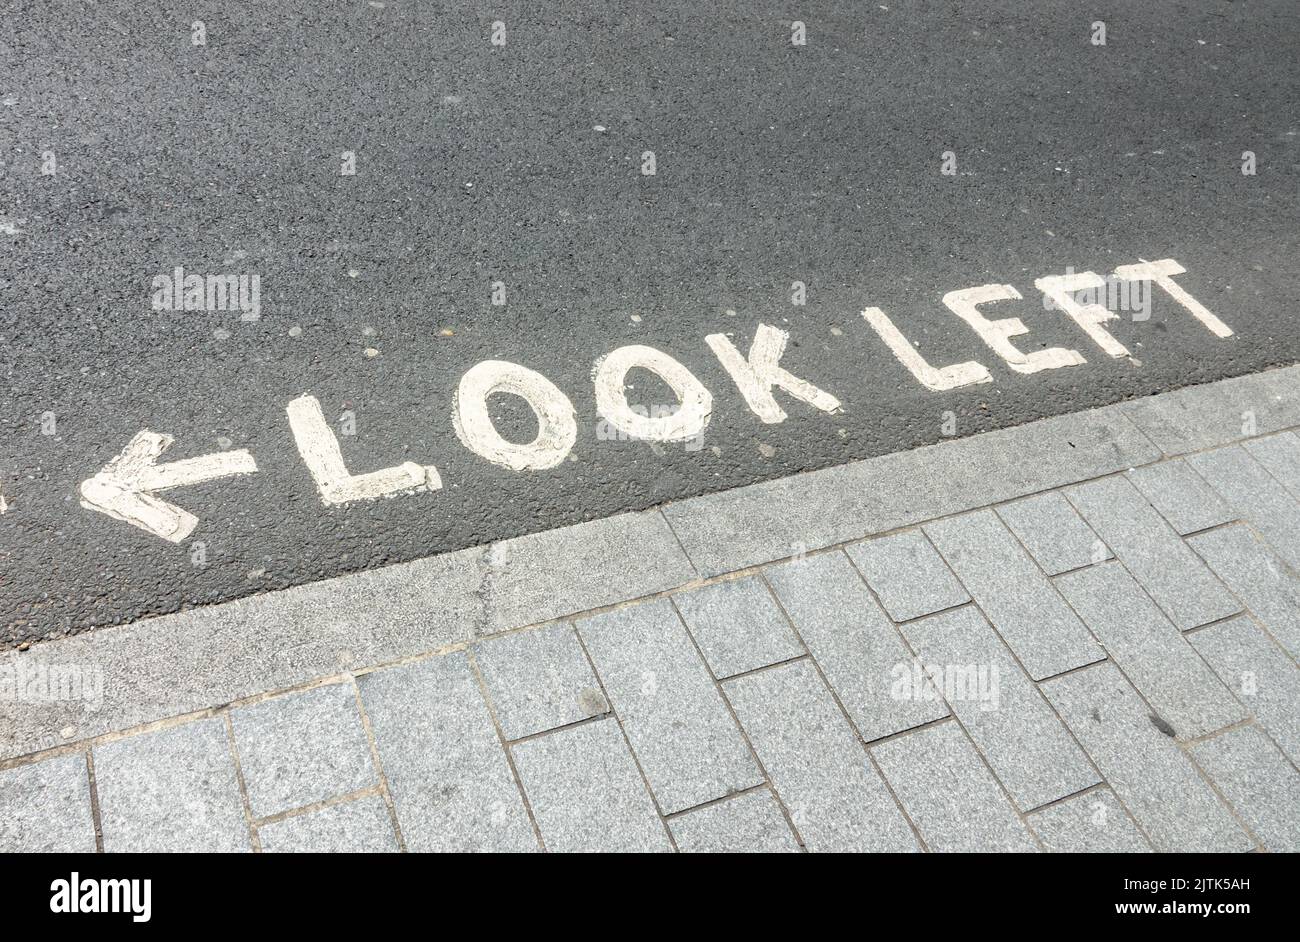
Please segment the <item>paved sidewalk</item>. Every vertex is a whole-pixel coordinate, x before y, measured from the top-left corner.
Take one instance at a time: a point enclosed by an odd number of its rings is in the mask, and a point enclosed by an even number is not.
[[[1022,426],[411,563],[0,654],[0,850],[441,850],[1300,851],[1300,369],[1296,366]]]

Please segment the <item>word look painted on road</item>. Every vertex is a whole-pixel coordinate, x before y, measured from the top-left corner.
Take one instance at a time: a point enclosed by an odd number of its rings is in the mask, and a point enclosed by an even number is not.
[[[577,440],[576,412],[570,398],[544,375],[516,363],[490,359],[474,365],[462,377],[453,401],[452,420],[455,434],[468,450],[496,465],[519,473],[556,468],[566,459]],[[595,398],[605,436],[659,443],[698,442],[712,416],[713,395],[679,360],[653,347],[628,344],[597,359],[592,371]],[[135,436],[120,455],[80,486],[83,507],[109,515],[169,541],[181,543],[199,523],[192,514],[155,496],[154,492],[259,470],[248,451],[223,452],[162,465],[155,463],[173,439],[146,429]],[[286,405],[288,421],[299,452],[326,507],[442,488],[437,467],[409,462],[361,475],[349,472],[337,440],[316,398],[304,394]],[[1109,357],[1129,357],[1131,352],[1104,327],[1120,315],[1093,300],[1111,283],[1141,282],[1158,286],[1218,338],[1234,332],[1172,279],[1186,270],[1172,259],[1121,266],[1107,279],[1089,271],[1036,279],[1035,283],[1050,308],[1064,312]],[[765,424],[781,424],[788,416],[774,394],[775,389],[824,413],[841,412],[840,399],[779,365],[790,335],[775,327],[760,323],[746,355],[723,333],[704,337],[751,411]],[[1025,353],[1011,341],[1030,332],[1018,317],[991,319],[979,308],[1003,300],[1020,300],[1023,296],[1011,285],[990,284],[949,292],[942,300],[1014,373],[1031,374],[1086,364],[1086,357],[1078,349],[1057,347]],[[975,360],[938,367],[928,362],[882,309],[870,306],[861,314],[900,363],[928,390],[939,392],[992,381],[990,369]],[[535,414],[538,432],[531,442],[511,442],[498,432],[488,412],[488,399],[496,393],[520,397]],[[671,389],[678,404],[675,410],[648,410],[627,401],[627,375],[634,367],[651,371]]]

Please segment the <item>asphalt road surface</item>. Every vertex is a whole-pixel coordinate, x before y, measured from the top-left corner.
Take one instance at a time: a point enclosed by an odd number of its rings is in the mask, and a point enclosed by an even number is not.
[[[497,3],[476,7],[413,0],[189,4],[0,0],[0,625],[0,646],[247,595],[929,443],[1300,360],[1297,222],[1300,218],[1300,6],[1293,1],[805,3]],[[547,470],[508,470],[467,449],[453,431],[452,404],[462,374],[483,359],[514,362],[543,374],[573,402],[578,434],[567,459]],[[713,394],[711,421],[689,445],[620,440],[596,414],[593,361],[629,343],[674,356]],[[178,543],[81,504],[81,487],[144,429],[176,439],[161,462],[246,450],[258,469],[160,493],[198,521]],[[1105,327],[1132,355],[1112,357],[1033,287],[1037,278],[1171,258],[1187,270],[1175,280],[1234,331],[1221,338],[1159,288],[1147,319],[1124,314]],[[306,393],[316,398],[352,474],[413,462],[438,468],[442,489],[325,506],[294,441],[285,406]],[[782,366],[841,401],[833,415],[776,392],[788,419],[765,425],[703,338],[728,332],[743,353],[761,322],[790,332]],[[1022,319],[1021,350],[1078,349],[1085,365],[1018,374],[941,300],[950,290],[1010,283],[1024,298],[983,306],[985,317]],[[155,278],[184,272],[258,276],[259,311],[158,309]],[[879,306],[933,366],[980,361],[993,381],[937,393],[918,382],[859,313]],[[529,442],[538,424],[518,396],[494,395],[491,412],[507,439]],[[677,401],[663,381],[634,370],[627,399],[651,410]]]

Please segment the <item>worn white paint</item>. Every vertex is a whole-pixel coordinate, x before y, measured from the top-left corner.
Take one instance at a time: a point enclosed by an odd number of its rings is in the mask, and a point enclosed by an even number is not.
[[[872,327],[895,356],[923,386],[933,391],[944,391],[975,384],[991,382],[992,377],[986,367],[974,361],[970,361],[939,368],[930,365],[880,308],[873,307],[862,310],[862,316]]]
[[[347,469],[336,437],[324,418],[319,401],[310,395],[303,395],[290,402],[286,408],[291,430],[300,453],[317,487],[323,503],[329,506],[417,491],[435,491],[441,489],[441,479],[436,467],[409,462],[362,475],[352,475]]]
[[[726,335],[720,333],[706,336],[705,340],[733,379],[749,407],[766,424],[782,423],[788,417],[772,393],[772,387],[778,387],[797,399],[823,412],[834,413],[841,411],[841,403],[837,398],[814,385],[789,373],[778,364],[789,338],[788,332],[759,323],[747,357],[743,356]]]
[[[452,407],[453,428],[465,447],[494,464],[516,471],[557,468],[570,456],[578,435],[575,411],[571,400],[543,375],[517,364],[493,359],[475,364],[461,379]],[[711,420],[713,395],[679,360],[648,345],[623,346],[594,362],[592,376],[598,413],[624,436],[653,443],[697,441]],[[182,542],[198,525],[196,516],[157,497],[155,492],[259,470],[248,451],[227,451],[161,465],[156,462],[174,439],[145,429],[133,438],[120,455],[80,485],[81,506],[126,522],[172,542]],[[439,490],[443,486],[437,468],[409,462],[359,476],[348,472],[338,442],[315,397],[303,394],[285,408],[294,440],[326,506],[404,493]],[[840,399],[780,367],[790,334],[774,326],[759,324],[746,355],[722,332],[704,338],[751,409],[766,424],[782,423],[788,416],[775,396],[776,389],[822,412],[840,412]],[[1023,298],[1013,285],[989,284],[948,292],[942,299],[1015,373],[1028,374],[1085,363],[1076,349],[1056,348],[1025,353],[1010,341],[1028,332],[1020,318],[989,319],[979,309],[980,305]],[[931,366],[880,308],[869,307],[861,314],[901,364],[928,390],[945,391],[993,381],[988,369],[976,360],[938,368]],[[1038,278],[1033,284],[1066,313],[1111,357],[1128,357],[1130,352],[1102,326],[1119,316],[1100,303],[1081,303],[1077,293],[1106,287],[1107,281],[1091,271]],[[1117,267],[1113,279],[1156,283],[1220,339],[1234,332],[1171,279],[1186,270],[1172,258]],[[529,406],[538,420],[538,433],[531,442],[512,443],[498,433],[487,407],[493,394],[519,395]],[[656,404],[650,409],[628,404],[627,374],[635,368],[655,373],[671,390],[677,405]],[[0,493],[0,515],[11,509],[6,496]]]
[[[1099,303],[1081,304],[1074,297],[1075,292],[1106,287],[1105,279],[1093,272],[1088,271],[1058,276],[1051,276],[1038,279],[1034,282],[1036,288],[1049,297],[1058,308],[1066,312],[1104,352],[1115,358],[1131,356],[1129,350],[1100,325],[1118,319],[1119,315]]]
[[[1144,260],[1139,264],[1121,266],[1115,269],[1115,276],[1126,281],[1148,280],[1158,285],[1218,337],[1225,338],[1233,335],[1233,330],[1201,304],[1172,279],[1172,275],[1184,274],[1186,270],[1175,260],[1170,258],[1149,262]]]
[[[515,471],[548,469],[561,465],[576,442],[577,430],[574,407],[566,395],[548,379],[536,371],[507,361],[490,360],[478,363],[463,375],[453,403],[453,425],[456,435],[467,448],[495,464]],[[495,393],[511,394],[522,398],[532,410],[538,422],[538,433],[530,443],[515,443],[508,441],[497,432],[488,410],[487,399]]]
[[[1023,297],[1014,286],[1003,284],[990,284],[949,292],[943,298],[943,303],[972,327],[985,343],[1004,360],[1013,371],[1023,374],[1033,374],[1041,371],[1084,364],[1085,359],[1077,350],[1055,347],[1026,354],[1011,343],[1009,338],[1026,334],[1029,330],[1018,317],[990,320],[978,310],[978,305],[1003,300],[1019,300]]]
[[[178,543],[184,540],[197,526],[199,520],[191,513],[153,496],[153,492],[199,483],[228,476],[253,473],[259,470],[251,454],[247,450],[226,451],[161,465],[155,462],[174,440],[171,436],[146,430],[137,434],[119,455],[111,461],[98,473],[80,484],[81,506],[131,524],[161,538]]]
[[[691,440],[701,434],[710,421],[712,410],[712,395],[699,380],[679,361],[657,349],[642,345],[629,345],[618,348],[595,362],[592,375],[598,412],[629,438],[654,442],[673,442]],[[626,398],[626,374],[637,367],[656,373],[673,391],[679,402],[678,410],[668,415],[640,414],[629,405]]]

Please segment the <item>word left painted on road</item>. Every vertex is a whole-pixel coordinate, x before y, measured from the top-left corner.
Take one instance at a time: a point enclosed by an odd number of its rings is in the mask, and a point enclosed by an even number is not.
[[[488,360],[475,364],[462,377],[453,401],[452,426],[464,447],[495,465],[516,472],[542,471],[562,465],[577,441],[578,427],[574,404],[562,390],[536,370],[508,361]],[[644,344],[621,346],[596,360],[591,374],[603,437],[662,443],[698,443],[713,414],[713,394],[685,365],[667,353]],[[119,455],[80,486],[82,506],[133,525],[163,539],[180,543],[199,525],[194,515],[155,496],[161,490],[259,471],[248,451],[229,451],[167,464],[156,463],[172,437],[147,430],[139,432]],[[352,474],[316,397],[303,395],[286,404],[286,416],[299,453],[326,507],[442,489],[442,479],[435,465],[409,462],[363,474]],[[1063,312],[1098,349],[1111,358],[1132,357],[1130,352],[1105,326],[1120,315],[1095,301],[1111,284],[1142,281],[1147,298],[1154,284],[1217,338],[1230,337],[1234,331],[1173,280],[1186,270],[1172,258],[1121,266],[1106,278],[1089,271],[1038,278],[1034,283],[1049,308]],[[723,333],[704,338],[750,410],[765,424],[783,423],[788,416],[774,390],[825,414],[843,411],[839,398],[780,366],[790,334],[778,328],[760,323],[745,354]],[[1072,346],[1023,351],[1011,340],[1030,332],[1018,317],[990,318],[981,308],[999,301],[1023,299],[1014,285],[989,284],[947,292],[942,301],[1014,373],[1029,375],[1086,364],[1085,354]],[[880,307],[868,307],[860,314],[905,370],[926,390],[941,392],[993,381],[992,371],[977,359],[943,366],[930,363]],[[489,413],[488,399],[498,393],[520,398],[536,417],[537,433],[531,442],[513,442],[499,433]],[[627,376],[634,368],[652,372],[673,392],[676,408],[648,410],[627,400]],[[210,284],[177,268],[163,297],[176,301],[183,285],[188,310],[192,278],[195,304]],[[256,306],[256,280],[251,287]]]

